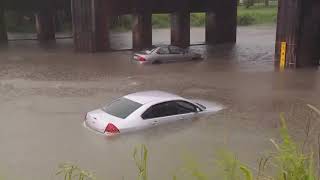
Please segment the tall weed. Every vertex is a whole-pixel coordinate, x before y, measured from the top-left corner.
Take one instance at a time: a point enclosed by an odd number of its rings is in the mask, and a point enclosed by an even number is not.
[[[139,174],[138,176],[138,180],[148,180],[147,167],[148,155],[148,151],[146,146],[145,145],[141,145],[139,149],[137,146],[134,150],[133,157],[137,167],[138,167]],[[138,154],[139,152],[140,150],[140,155]]]
[[[62,175],[64,179],[65,180],[94,180],[96,179],[94,175],[90,172],[86,170],[84,170],[77,166],[72,164],[66,163],[59,165],[59,169],[56,175]]]
[[[277,173],[273,179],[280,180],[316,180],[317,176],[315,172],[314,157],[312,151],[310,154],[304,153],[294,141],[289,134],[285,119],[283,115],[280,116],[281,128],[280,127],[281,142],[276,144],[275,140],[271,139],[271,141],[275,147],[276,151],[273,157],[273,167]]]

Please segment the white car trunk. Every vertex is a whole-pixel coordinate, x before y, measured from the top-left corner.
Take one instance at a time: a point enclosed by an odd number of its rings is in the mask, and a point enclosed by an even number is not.
[[[105,133],[105,129],[109,123],[111,123],[116,126],[120,123],[122,119],[120,118],[118,118],[107,113],[100,109],[96,110],[95,110],[88,113],[86,117],[86,124],[88,127],[101,133]]]

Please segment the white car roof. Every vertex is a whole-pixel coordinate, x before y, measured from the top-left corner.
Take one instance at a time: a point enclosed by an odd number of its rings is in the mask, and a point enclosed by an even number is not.
[[[139,92],[131,94],[124,96],[126,98],[139,103],[142,104],[146,104],[152,102],[160,102],[164,100],[178,100],[185,99],[177,95],[162,91],[142,91],[144,92]]]

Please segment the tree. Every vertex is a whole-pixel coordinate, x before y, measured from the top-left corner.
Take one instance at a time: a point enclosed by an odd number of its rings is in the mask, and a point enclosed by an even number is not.
[[[245,0],[244,3],[246,8],[248,8],[254,5],[254,0]]]

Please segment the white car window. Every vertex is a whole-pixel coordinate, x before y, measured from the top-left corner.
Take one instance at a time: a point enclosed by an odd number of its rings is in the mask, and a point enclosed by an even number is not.
[[[101,109],[107,113],[120,118],[124,119],[128,117],[129,115],[142,106],[143,105],[125,98],[121,98],[117,100],[111,103],[111,104],[104,107]]]

